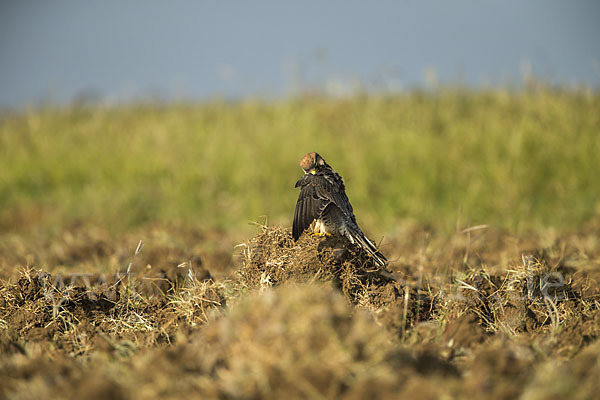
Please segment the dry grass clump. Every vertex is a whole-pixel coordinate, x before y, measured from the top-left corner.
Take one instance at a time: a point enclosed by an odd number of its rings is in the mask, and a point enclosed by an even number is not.
[[[53,343],[52,351],[65,352],[73,356],[87,355],[90,351],[100,348],[129,352],[133,349],[172,342],[178,330],[187,329],[206,322],[208,310],[224,304],[227,282],[216,283],[211,280],[197,281],[189,270],[189,279],[175,291],[150,295],[141,290],[146,286],[143,277],[132,278],[126,274],[114,283],[105,282],[97,285],[80,281],[78,285],[68,284],[43,271],[25,270],[17,283],[1,285],[0,290],[0,319],[4,329],[0,330],[0,351],[9,353],[25,352],[28,345],[35,342],[49,340]],[[129,350],[120,345],[127,340]],[[175,281],[169,285],[175,287]]]
[[[288,281],[305,282],[319,280],[331,280],[334,275],[332,270],[333,266],[321,258],[317,250],[320,240],[309,235],[302,235],[298,242],[294,241],[291,235],[290,229],[281,227],[273,228],[261,226],[261,232],[246,243],[239,245],[242,249],[243,265],[239,271],[239,275],[241,284],[251,289],[258,289],[270,287]]]
[[[437,310],[446,328],[444,335],[455,351],[501,337],[527,337],[534,341],[539,351],[561,357],[574,355],[590,342],[600,336],[600,285],[586,274],[559,263],[552,265],[543,257],[524,256],[521,263],[508,268],[505,273],[488,273],[485,269],[468,271],[462,279],[456,279],[455,288],[455,295]]]
[[[477,314],[483,327],[491,333],[504,332],[511,334],[549,329],[556,331],[569,319],[594,311],[597,307],[596,303],[600,294],[597,286],[594,294],[590,289],[591,283],[583,275],[575,276],[569,268],[558,265],[554,267],[549,266],[547,261],[530,256],[523,256],[523,263],[509,268],[504,274],[491,274],[483,270],[469,271],[463,279],[457,279],[457,300],[454,304],[459,306],[455,312],[461,313],[467,309]],[[574,281],[581,285],[582,280],[587,281],[588,296],[584,296],[581,291],[574,287]]]

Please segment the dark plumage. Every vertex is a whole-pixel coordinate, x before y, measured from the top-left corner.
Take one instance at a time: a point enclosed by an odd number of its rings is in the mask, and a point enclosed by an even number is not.
[[[305,173],[295,186],[301,188],[295,210],[292,233],[294,240],[298,239],[304,231],[314,222],[313,232],[318,235],[338,235],[346,237],[350,242],[357,245],[369,254],[377,265],[384,266],[388,261],[374,244],[366,237],[358,226],[351,205],[345,192],[345,187],[341,176],[332,169],[318,153],[312,152],[305,155],[299,163]]]

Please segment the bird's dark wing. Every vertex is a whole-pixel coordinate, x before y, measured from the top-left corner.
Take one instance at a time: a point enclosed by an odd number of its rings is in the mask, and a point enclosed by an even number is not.
[[[343,187],[343,185],[341,188],[334,186],[330,192],[330,197],[332,202],[341,210],[345,217],[349,219],[356,224],[356,219],[351,205]]]
[[[327,194],[327,190],[323,186],[323,179],[317,176],[309,174],[305,174],[296,184],[296,187],[301,186],[300,194],[296,205],[293,222],[292,233],[294,240],[297,240],[305,229],[309,227],[312,222],[319,217],[327,205],[331,202],[330,198]]]
[[[333,203],[338,207],[345,217],[356,223],[356,220],[353,211],[353,209],[345,192],[345,187],[342,179],[339,175],[329,168],[324,171],[322,175],[317,175],[316,178],[318,178],[320,183],[319,187],[321,191],[321,195]]]

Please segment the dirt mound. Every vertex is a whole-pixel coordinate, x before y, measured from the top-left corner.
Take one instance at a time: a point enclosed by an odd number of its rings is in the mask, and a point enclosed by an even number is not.
[[[276,285],[287,281],[304,282],[325,281],[335,279],[339,280],[341,284],[348,283],[350,277],[344,278],[344,270],[351,268],[365,280],[378,278],[383,280],[386,271],[376,267],[366,254],[342,238],[333,237],[321,238],[309,235],[303,235],[296,243],[292,238],[290,229],[262,227],[262,232],[244,245],[243,251],[244,261],[243,266],[239,272],[242,284],[250,288],[262,288]]]
[[[303,234],[296,243],[292,238],[290,229],[284,228],[273,228],[263,227],[261,232],[243,247],[243,265],[239,272],[241,285],[253,289],[262,289],[288,282],[312,283],[317,282],[331,282],[335,288],[339,289],[351,304],[376,312],[378,320],[388,327],[401,334],[407,326],[429,318],[433,300],[422,287],[408,286],[399,274],[395,274],[386,268],[377,267],[368,255],[342,238],[331,237],[321,238]]]
[[[199,394],[216,398],[278,398],[290,396],[296,398],[322,396],[335,399],[347,391],[369,395],[399,387],[401,371],[394,371],[393,359],[403,358],[402,368],[411,370],[411,353],[397,351],[390,342],[391,338],[378,328],[367,313],[353,313],[341,296],[329,287],[320,285],[300,286],[283,286],[276,289],[266,289],[261,293],[248,296],[235,305],[227,316],[210,323],[195,334],[189,342],[168,350],[168,358],[182,360],[184,367],[179,365],[178,370],[194,371],[205,378]],[[166,360],[162,355],[150,364]]]

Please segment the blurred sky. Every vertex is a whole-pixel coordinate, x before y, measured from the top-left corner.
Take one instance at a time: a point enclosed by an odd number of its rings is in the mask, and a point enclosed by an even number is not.
[[[344,95],[358,87],[368,90],[394,91],[445,83],[456,83],[474,86],[519,85],[529,73],[555,84],[600,87],[600,0],[511,0],[313,1],[155,1],[151,0],[105,1],[58,0],[54,1],[0,0],[0,107],[16,107],[43,102],[67,103],[75,99],[92,98],[115,102],[151,97],[170,99],[203,99],[216,96],[235,98],[246,96],[278,97],[317,87],[333,95]]]

